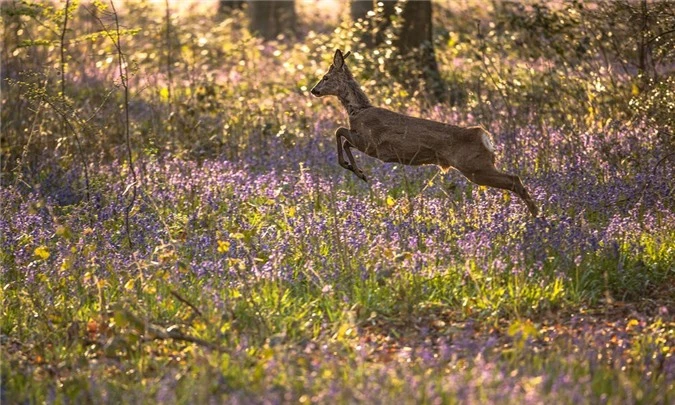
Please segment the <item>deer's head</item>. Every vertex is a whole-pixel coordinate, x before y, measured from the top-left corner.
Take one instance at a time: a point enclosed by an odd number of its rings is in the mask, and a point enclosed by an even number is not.
[[[338,48],[334,55],[333,62],[328,71],[320,81],[312,88],[311,92],[314,96],[319,97],[330,95],[338,95],[340,89],[344,88],[351,76],[344,62],[344,61],[350,54],[349,50],[344,56]]]

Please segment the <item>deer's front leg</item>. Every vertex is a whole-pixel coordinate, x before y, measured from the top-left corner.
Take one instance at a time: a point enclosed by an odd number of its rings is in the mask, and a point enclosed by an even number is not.
[[[335,133],[336,137],[337,147],[338,162],[344,169],[352,170],[349,164],[347,164],[344,158],[343,151],[343,135],[345,132],[349,133],[349,130],[343,127],[339,127]]]
[[[353,146],[351,131],[346,128],[342,127],[336,131],[336,136],[338,156],[338,162],[342,167],[351,171],[357,175],[361,179],[367,182],[366,178],[362,171],[357,167],[352,153],[350,147]],[[348,164],[344,159],[343,152],[346,152],[349,162]]]
[[[345,139],[343,146],[343,148],[350,162],[351,170],[361,179],[365,182],[367,182],[367,179],[365,175],[362,170],[359,169],[356,165],[355,160],[351,151],[351,147],[353,146],[349,141]]]

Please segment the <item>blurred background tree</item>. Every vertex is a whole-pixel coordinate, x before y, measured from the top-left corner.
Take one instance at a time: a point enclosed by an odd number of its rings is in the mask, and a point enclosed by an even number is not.
[[[373,11],[375,7],[375,3],[374,0],[352,0],[350,4],[350,13],[352,20],[357,21],[360,19],[366,19],[368,16],[368,12]]]
[[[279,1],[257,0],[248,2],[250,21],[250,27],[251,31],[257,33],[266,40],[272,40],[276,38],[280,35],[294,35],[296,31],[297,18],[294,1],[285,0]]]
[[[218,13],[221,15],[226,15],[230,13],[234,10],[243,8],[245,1],[243,0],[219,0],[218,5]]]
[[[390,52],[383,51],[391,60],[388,64],[389,71],[405,84],[410,93],[419,90],[433,103],[446,101],[446,87],[441,77],[435,55],[432,25],[432,4],[430,0],[411,1],[403,0],[378,1],[352,0],[350,7],[352,20],[365,22],[369,28],[363,33],[362,38],[367,47],[371,49],[391,47]]]

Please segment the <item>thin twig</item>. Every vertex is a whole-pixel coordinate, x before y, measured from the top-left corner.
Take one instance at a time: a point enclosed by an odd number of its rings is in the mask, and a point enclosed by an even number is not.
[[[669,34],[675,33],[675,29],[671,29],[660,33],[650,38],[646,41],[646,44],[649,45],[653,42],[660,38]]]
[[[76,130],[68,118],[66,113],[62,111],[51,101],[47,95],[42,96],[42,101],[49,105],[55,112],[61,116],[67,126],[73,134],[77,150],[80,157],[83,168],[85,179],[85,189],[86,197],[88,204],[90,201],[90,183],[88,169],[88,161],[84,152],[82,148],[82,145]]]
[[[125,208],[125,227],[129,248],[133,248],[129,219],[131,211],[135,202],[137,195],[137,178],[133,160],[132,150],[130,140],[129,96],[128,75],[128,67],[124,65],[126,62],[122,48],[121,38],[118,14],[114,5],[114,1],[110,0],[111,7],[113,11],[113,15],[115,23],[116,40],[113,41],[117,51],[119,72],[122,86],[124,91],[125,134],[125,140],[128,157],[129,167],[132,177],[132,182],[130,185],[132,188],[132,196],[129,202]]]
[[[199,316],[203,318],[203,314],[197,307],[182,296],[176,291],[174,290],[170,290],[171,295],[172,295],[181,302],[189,307]]]
[[[110,97],[113,93],[115,89],[113,88],[104,96],[103,100],[99,105],[98,107],[94,108],[94,109],[91,114],[88,118],[81,120],[83,121],[83,125],[88,123],[95,118],[107,102]]]
[[[61,33],[60,40],[60,52],[61,86],[61,95],[62,103],[65,104],[66,102],[65,87],[66,87],[65,78],[65,49],[64,45],[67,28],[69,13],[70,0],[66,0],[64,11],[64,18],[63,29]],[[65,116],[63,119],[62,126],[63,134],[64,138],[67,138],[67,126],[65,122]]]
[[[64,17],[63,28],[60,37],[60,53],[61,87],[61,99],[62,105],[67,106],[66,95],[66,82],[65,71],[66,67],[65,52],[65,38],[67,31],[69,16],[70,0],[66,0],[64,8]],[[77,150],[82,160],[82,164],[84,169],[87,203],[90,203],[90,194],[89,183],[88,166],[79,137],[73,128],[73,133]],[[68,135],[68,128],[72,128],[72,126],[68,121],[66,114],[60,114],[62,118],[62,127],[63,137],[67,139]]]
[[[502,99],[506,107],[509,118],[509,127],[511,131],[515,128],[513,114],[513,109],[511,104],[506,94],[502,93],[502,90],[497,82],[493,76],[488,65],[485,61],[486,58],[493,67],[497,75],[500,76],[497,68],[492,62],[490,58],[486,55],[485,51],[487,47],[485,40],[481,32],[480,22],[477,22],[477,27],[478,37],[480,40],[481,65],[482,64],[488,77],[495,87],[497,92]],[[501,77],[497,78],[502,81]]]
[[[39,102],[37,107],[35,113],[30,129],[27,141],[23,148],[21,156],[15,169],[16,174],[14,186],[16,187],[19,182],[24,182],[22,183],[27,184],[23,179],[23,172],[22,168],[26,159],[28,152],[35,130],[36,126],[42,110],[43,104],[42,102]],[[45,89],[49,79],[45,79],[43,86]]]
[[[109,0],[113,11],[111,14],[115,22],[115,37],[105,25],[101,19],[92,9],[85,7],[91,16],[95,19],[112,42],[117,52],[119,70],[121,85],[124,90],[125,131],[125,141],[126,145],[130,171],[132,176],[132,182],[126,187],[132,189],[132,195],[131,199],[125,208],[125,229],[129,248],[133,248],[129,217],[137,196],[137,179],[130,140],[129,96],[128,75],[128,69],[125,65],[125,59],[121,43],[121,34],[118,15],[113,0]]]
[[[172,62],[170,29],[171,27],[171,20],[169,0],[165,0],[166,14],[166,32],[167,54],[167,75],[168,83],[167,85],[168,95],[169,113],[171,113],[173,108],[172,107]]]
[[[653,176],[655,176],[658,168],[661,164],[669,158],[673,156],[675,156],[675,152],[670,152],[672,153],[667,154],[658,161],[653,168],[652,173]],[[640,193],[640,196],[637,202],[638,204],[643,198],[646,190],[651,183],[651,179],[648,180],[648,181],[642,189]]]
[[[670,157],[675,156],[675,152],[671,152],[662,157],[654,166],[652,170],[652,175],[655,176],[657,170],[660,165]],[[636,204],[640,202],[643,198],[646,190],[651,184],[652,179],[649,179],[642,188],[639,194],[639,198],[637,199]],[[613,203],[607,205],[607,206],[617,204],[625,203],[631,200],[630,196],[622,199],[614,201]]]

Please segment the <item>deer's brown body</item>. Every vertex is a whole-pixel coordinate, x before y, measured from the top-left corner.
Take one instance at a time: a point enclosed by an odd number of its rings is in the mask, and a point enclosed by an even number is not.
[[[463,162],[477,164],[485,158],[487,164],[492,162],[493,154],[490,148],[489,139],[483,129],[479,127],[464,128],[429,120],[407,116],[385,109],[374,107],[362,111],[349,119],[351,144],[357,149],[371,156],[386,162],[393,162],[411,165],[434,164],[446,169],[450,167],[459,168]]]
[[[351,151],[352,147],[382,161],[412,165],[435,164],[446,170],[452,167],[458,170],[474,183],[513,191],[524,201],[532,214],[536,216],[538,211],[536,205],[523,185],[519,177],[501,172],[494,165],[495,159],[494,150],[488,133],[481,127],[460,127],[435,121],[407,116],[385,109],[372,106],[352,76],[344,62],[343,54],[338,50],[335,54],[333,64],[325,76],[311,91],[315,96],[336,95],[349,113],[349,128],[337,128],[336,135],[339,164],[366,181],[366,177],[356,164]],[[348,163],[344,160],[343,152],[347,155]]]

